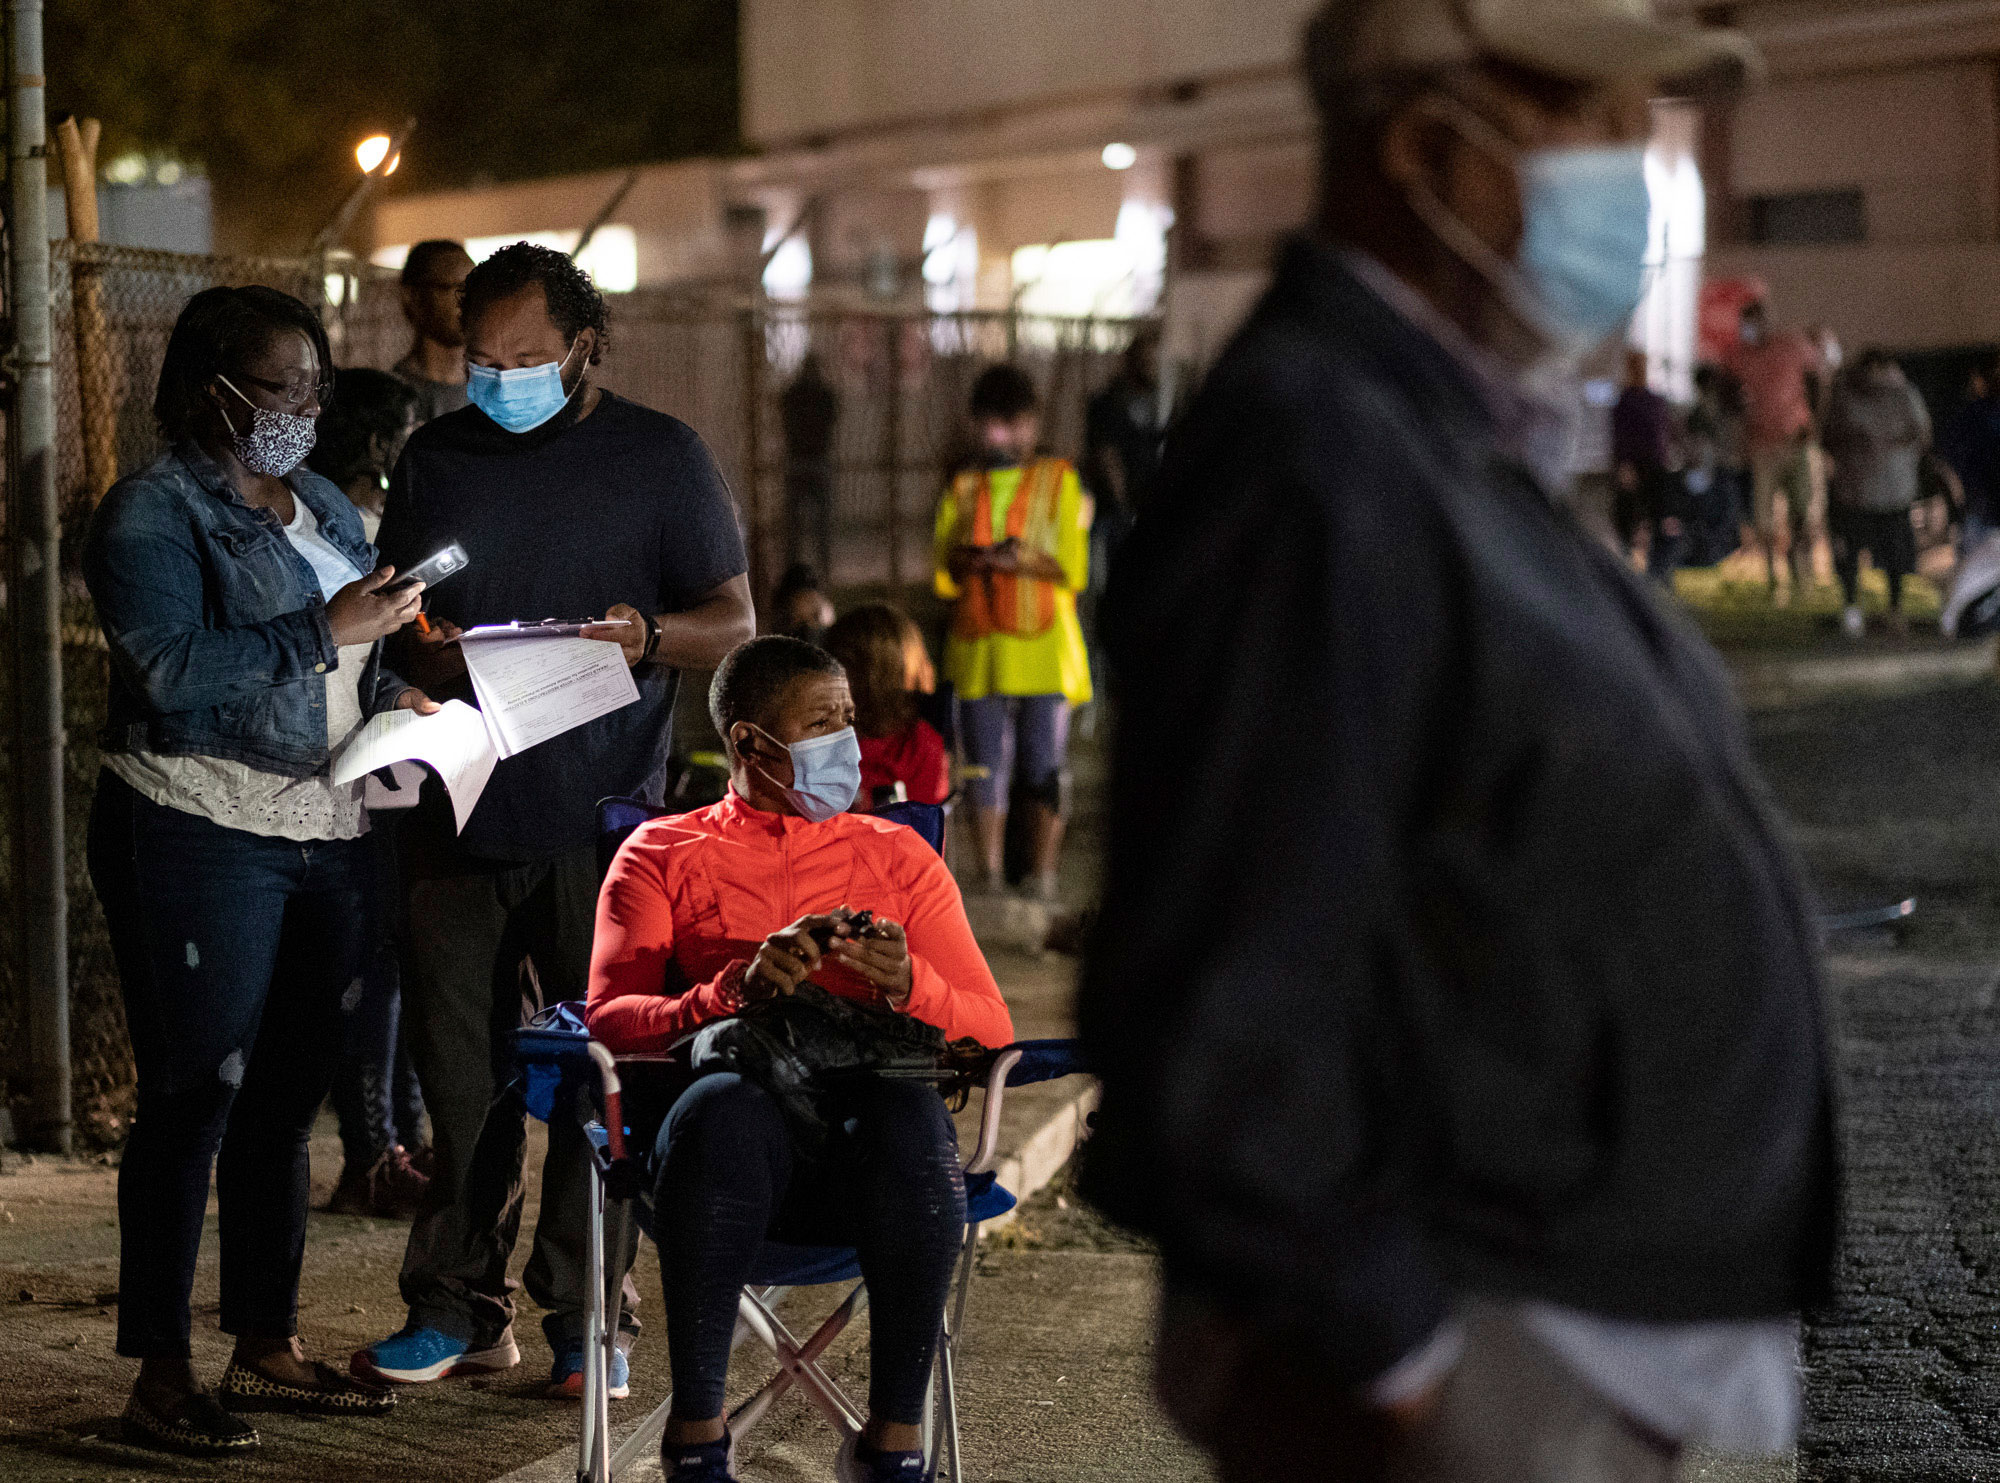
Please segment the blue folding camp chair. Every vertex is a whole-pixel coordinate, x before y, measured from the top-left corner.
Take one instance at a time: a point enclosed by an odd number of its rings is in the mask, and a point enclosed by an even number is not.
[[[580,1091],[594,1094],[601,1116],[587,1127],[598,1156],[591,1165],[583,1398],[577,1477],[580,1483],[609,1483],[658,1447],[672,1405],[669,1395],[614,1452],[611,1448],[606,1377],[616,1333],[606,1316],[604,1251],[609,1205],[652,1235],[639,1164],[628,1154],[619,1062],[606,1047],[588,1037],[577,1005],[557,1005],[513,1036],[530,1112],[546,1120]],[[797,1246],[767,1241],[759,1251],[749,1285],[741,1292],[734,1346],[753,1336],[771,1351],[780,1368],[765,1385],[731,1411],[727,1422],[732,1439],[739,1441],[794,1387],[799,1390],[845,1440],[860,1434],[864,1416],[818,1361],[867,1303],[857,1255],[852,1248]],[[963,1483],[965,1458],[957,1407],[957,1358],[980,1225],[1014,1208],[1015,1196],[998,1184],[993,1171],[1005,1088],[1069,1075],[1081,1069],[1073,1040],[1019,1042],[998,1053],[985,1083],[978,1144],[964,1166],[969,1210],[962,1251],[941,1327],[922,1429],[926,1483],[941,1476]],[[804,1341],[794,1336],[775,1309],[791,1288],[841,1283],[855,1284],[827,1319]]]

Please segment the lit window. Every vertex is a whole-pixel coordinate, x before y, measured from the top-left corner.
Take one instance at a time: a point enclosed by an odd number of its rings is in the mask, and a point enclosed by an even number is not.
[[[813,261],[809,243],[803,233],[795,232],[776,246],[766,267],[763,283],[766,293],[775,300],[796,300],[804,298],[809,292],[813,277]],[[771,245],[767,243],[765,250],[771,252]]]
[[[1165,232],[1172,219],[1168,209],[1133,199],[1121,206],[1114,238],[1022,247],[1013,254],[1012,267],[1016,304],[1026,314],[1123,317],[1151,313],[1161,293],[1166,254]]]

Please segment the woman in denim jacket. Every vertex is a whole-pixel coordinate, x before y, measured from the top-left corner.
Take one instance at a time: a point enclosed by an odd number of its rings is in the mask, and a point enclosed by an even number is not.
[[[210,289],[190,299],[171,334],[153,410],[173,450],[111,489],[88,532],[83,568],[111,653],[109,719],[89,835],[89,868],[109,925],[139,1074],[138,1109],[120,1175],[121,1262],[118,1352],[143,1361],[125,1420],[134,1441],[202,1454],[254,1448],[258,1434],[231,1412],[379,1413],[393,1397],[305,1359],[295,1329],[308,1193],[307,1137],[341,1044],[340,1002],[359,972],[367,884],[360,785],[334,785],[328,759],[368,715],[388,708],[437,709],[380,665],[380,640],[415,616],[419,591],[387,592],[355,510],[336,487],[301,466],[333,374],[325,332],[305,303],[268,287]],[[212,1165],[220,1199],[222,1329],[237,1339],[218,1392],[205,1392],[191,1367],[189,1302]]]

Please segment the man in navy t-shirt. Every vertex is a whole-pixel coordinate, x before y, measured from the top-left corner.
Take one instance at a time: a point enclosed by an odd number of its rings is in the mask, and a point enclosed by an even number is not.
[[[589,380],[606,344],[604,301],[587,277],[562,253],[520,242],[475,267],[463,286],[470,404],[414,434],[392,478],[379,543],[385,559],[403,570],[456,540],[471,564],[426,597],[432,634],[409,641],[397,658],[438,696],[471,697],[455,635],[461,628],[516,619],[622,617],[627,626],[595,635],[623,646],[641,695],[637,702],[499,763],[463,833],[454,835],[450,805],[434,782],[404,832],[405,1004],[438,1159],[430,1196],[413,1229],[401,1278],[409,1324],[354,1356],[355,1371],[408,1383],[517,1364],[507,1263],[519,1228],[526,1125],[518,1099],[487,1111],[508,1079],[506,1032],[520,1021],[524,983],[546,1004],[585,997],[598,880],[594,807],[602,796],[661,797],[679,669],[709,669],[755,630],[743,544],[731,495],[702,440],[682,422],[615,396]],[[552,1118],[535,1247],[524,1276],[554,1353],[552,1391],[580,1392],[589,1154],[578,1122]],[[619,1304],[623,1342],[610,1374],[613,1395],[624,1393],[626,1347],[638,1324]],[[611,1254],[610,1281],[621,1282],[631,1251]]]

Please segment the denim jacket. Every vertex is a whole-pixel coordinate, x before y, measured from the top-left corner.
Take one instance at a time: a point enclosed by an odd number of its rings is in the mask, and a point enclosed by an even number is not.
[[[111,655],[108,721],[101,740],[104,751],[212,756],[293,778],[312,776],[329,764],[325,675],[341,663],[317,580],[273,513],[246,505],[216,463],[190,441],[114,485],[94,516],[83,551],[83,570]],[[314,513],[324,537],[364,573],[374,568],[374,556],[354,507],[334,484],[302,467],[286,478],[291,491]],[[364,714],[391,707],[405,683],[381,665],[379,642],[371,649],[358,691]]]

